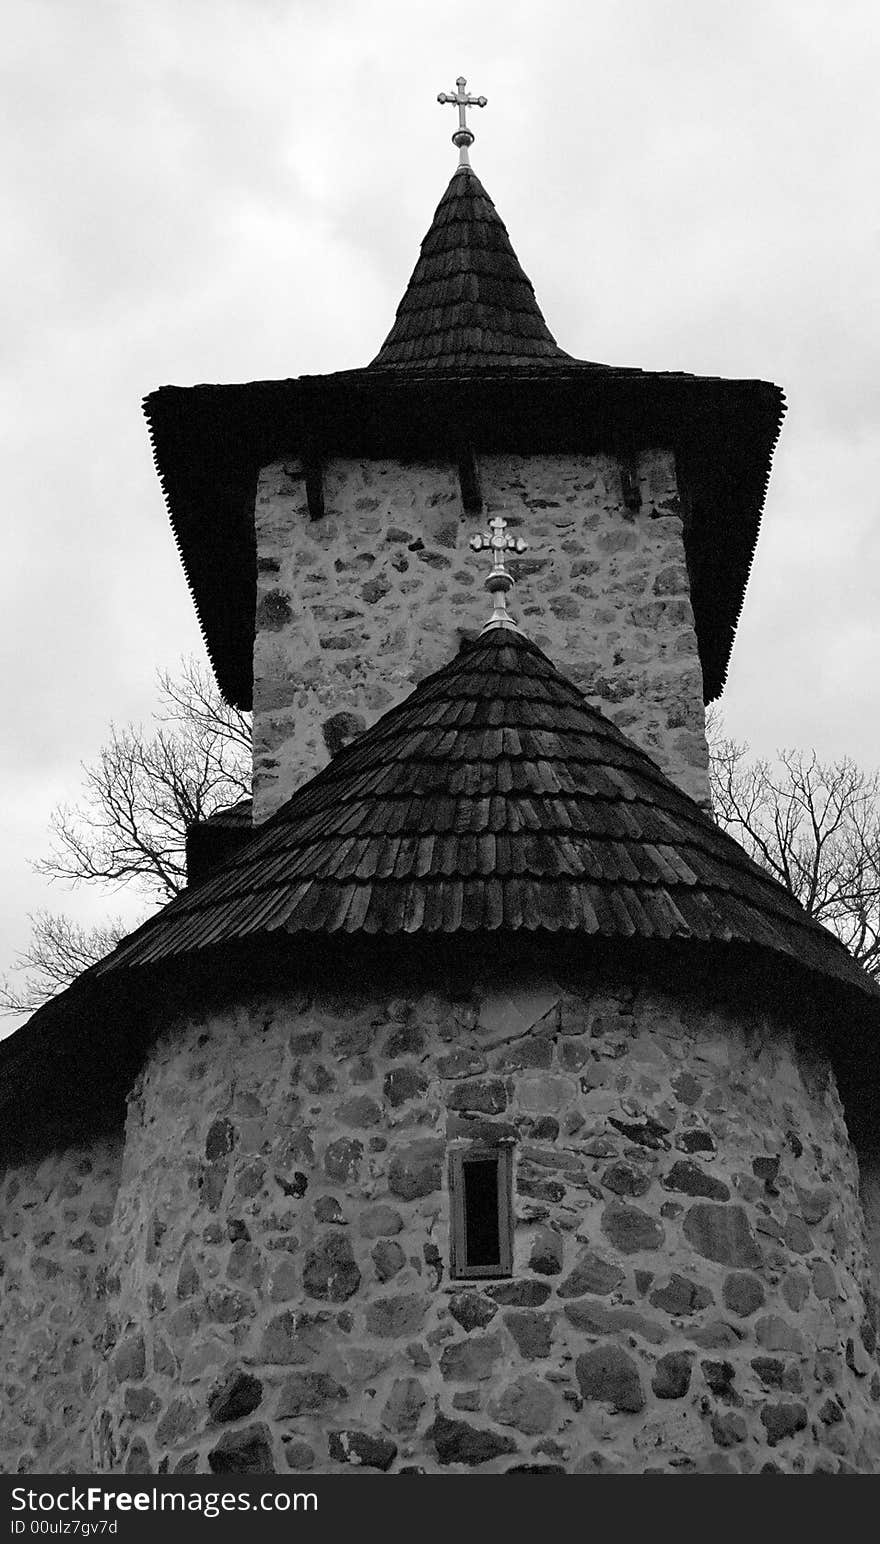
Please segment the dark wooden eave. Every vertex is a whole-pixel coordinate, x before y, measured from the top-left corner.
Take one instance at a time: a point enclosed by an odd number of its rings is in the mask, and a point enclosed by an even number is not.
[[[567,365],[515,366],[459,372],[367,369],[293,380],[220,386],[163,387],[146,398],[145,411],[170,519],[218,683],[227,700],[242,708],[251,707],[256,579],[254,507],[258,469],[276,459],[299,455],[445,458],[458,465],[464,444],[485,452],[545,453],[607,451],[630,459],[639,448],[671,447],[689,508],[684,532],[706,702],[722,691],[757,538],[773,452],[784,412],[783,394],[774,384],[583,366],[573,360]]]

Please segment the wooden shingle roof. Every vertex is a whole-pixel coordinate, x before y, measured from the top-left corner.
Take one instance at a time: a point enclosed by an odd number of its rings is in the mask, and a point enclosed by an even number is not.
[[[502,626],[485,632],[311,779],[227,862],[132,934],[94,972],[98,979],[232,945],[328,935],[564,934],[611,940],[644,939],[754,946],[879,998],[880,993],[835,938],[817,923],[641,751],[560,674],[542,651],[516,631]]]
[[[478,367],[530,365],[538,361],[572,366],[575,361],[556,344],[539,309],[532,284],[523,271],[494,205],[470,167],[460,166],[453,175],[421,247],[420,256],[397,311],[395,323],[370,368],[421,369],[468,369]]]

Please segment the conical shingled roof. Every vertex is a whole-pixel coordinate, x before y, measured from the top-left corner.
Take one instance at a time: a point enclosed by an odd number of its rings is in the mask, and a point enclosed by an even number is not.
[[[427,367],[461,369],[560,363],[573,366],[572,358],[556,345],[538,306],[532,285],[523,271],[494,205],[470,167],[459,167],[441,200],[388,337],[370,367],[423,370]]]
[[[640,750],[585,700],[534,644],[507,627],[489,630],[375,724],[290,799],[227,864],[173,901],[95,969],[98,976],[187,957],[217,946],[288,935],[450,935],[482,932],[579,934],[606,939],[688,940],[755,945],[878,997],[878,991],[835,938],[818,924]]]

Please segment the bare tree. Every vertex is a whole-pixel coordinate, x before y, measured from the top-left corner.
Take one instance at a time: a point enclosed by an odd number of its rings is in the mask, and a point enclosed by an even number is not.
[[[48,855],[34,864],[35,870],[51,880],[99,885],[107,888],[132,887],[143,897],[146,911],[174,897],[186,884],[186,826],[251,795],[251,732],[249,715],[225,704],[210,673],[193,659],[186,659],[176,675],[161,670],[157,675],[159,701],[150,730],[129,724],[121,728],[111,725],[109,738],[94,762],[83,766],[84,785],[78,802],[57,807],[49,821],[54,843]],[[31,1012],[109,951],[127,929],[118,918],[93,928],[84,928],[64,915],[41,911],[30,917],[32,936],[12,966],[20,979],[0,981],[0,1012]]]
[[[111,951],[129,928],[120,918],[88,928],[63,915],[42,910],[30,915],[31,935],[29,942],[13,962],[13,971],[20,974],[20,981],[6,976],[0,983],[0,1013],[29,1013],[72,982],[79,974]]]
[[[715,816],[753,858],[796,897],[811,916],[831,929],[868,972],[880,980],[880,773],[867,773],[847,757],[822,763],[814,752],[780,751],[775,764],[765,759],[749,759],[748,747],[725,736],[717,713],[708,718],[711,788]]]
[[[136,881],[147,897],[160,901],[173,898],[186,884],[185,827],[250,794],[250,731],[247,715],[226,705],[210,677],[194,660],[187,660],[177,679],[162,671],[158,676],[160,704],[151,733],[131,725],[112,729],[94,764],[84,767],[85,788],[78,804],[58,806],[49,823],[56,842],[47,857],[35,863],[36,871],[54,880],[99,882],[112,885]]]

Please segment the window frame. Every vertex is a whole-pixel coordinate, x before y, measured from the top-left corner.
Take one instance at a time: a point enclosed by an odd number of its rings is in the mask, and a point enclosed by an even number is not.
[[[513,1274],[513,1142],[509,1139],[500,1142],[475,1141],[453,1148],[449,1154],[450,1223],[450,1277],[455,1280],[482,1279],[509,1279]],[[465,1205],[464,1165],[474,1162],[493,1161],[496,1165],[499,1253],[498,1264],[472,1265],[467,1261],[467,1221]]]

